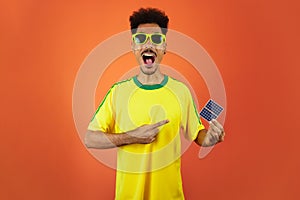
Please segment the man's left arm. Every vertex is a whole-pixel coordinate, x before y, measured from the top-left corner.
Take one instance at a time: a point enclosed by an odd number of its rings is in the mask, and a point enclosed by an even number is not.
[[[198,132],[198,136],[197,137],[194,141],[200,146],[206,147],[215,145],[216,144],[220,142],[224,141],[225,134],[223,126],[216,120],[214,118],[209,124],[209,128],[207,129],[203,129]]]

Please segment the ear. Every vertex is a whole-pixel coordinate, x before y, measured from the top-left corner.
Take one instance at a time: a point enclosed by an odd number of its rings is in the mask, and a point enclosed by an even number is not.
[[[165,55],[166,53],[167,45],[166,41],[163,45],[164,53]]]
[[[133,52],[135,50],[135,46],[133,45],[135,45],[131,39],[131,48]]]

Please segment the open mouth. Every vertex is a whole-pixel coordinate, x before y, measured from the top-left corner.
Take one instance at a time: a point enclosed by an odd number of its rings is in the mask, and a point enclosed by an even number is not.
[[[141,53],[144,63],[144,64],[148,65],[152,65],[155,61],[156,57],[156,53],[151,50],[147,50],[143,52],[142,51],[142,55]]]

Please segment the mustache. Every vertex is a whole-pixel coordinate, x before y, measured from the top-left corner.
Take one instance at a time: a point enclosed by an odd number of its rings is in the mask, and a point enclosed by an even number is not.
[[[154,56],[157,56],[156,52],[151,49],[152,48],[148,48],[146,49],[140,53],[142,54],[147,53],[152,53],[156,55]]]

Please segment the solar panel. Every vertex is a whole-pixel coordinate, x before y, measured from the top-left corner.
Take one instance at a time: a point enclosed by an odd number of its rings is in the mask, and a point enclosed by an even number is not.
[[[200,113],[201,116],[208,121],[212,121],[210,120],[215,119],[218,117],[206,108],[203,108]]]
[[[222,112],[223,108],[215,102],[213,100],[209,100],[205,107],[213,112],[214,114],[218,115]]]
[[[202,110],[201,109],[200,116],[202,117],[208,121],[211,121],[212,119],[216,119],[220,114],[223,110],[223,108],[221,106],[211,99],[210,99]]]

